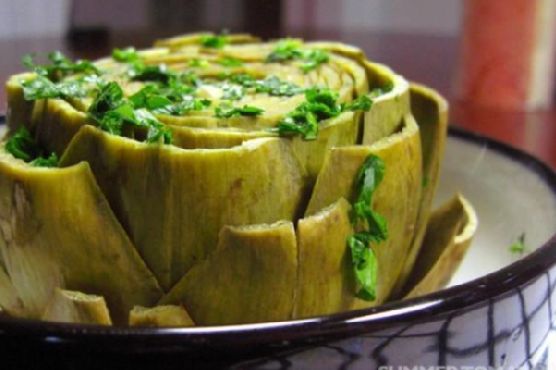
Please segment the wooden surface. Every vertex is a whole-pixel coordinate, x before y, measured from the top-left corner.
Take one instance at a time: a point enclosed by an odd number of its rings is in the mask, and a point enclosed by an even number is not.
[[[326,32],[288,32],[288,34],[299,35],[308,38],[338,40],[354,44],[364,49],[370,59],[388,64],[396,71],[411,80],[423,83],[439,90],[451,103],[451,124],[459,126],[495,138],[531,153],[556,168],[556,105],[545,111],[526,112],[503,111],[457,101],[452,93],[458,66],[458,40],[454,38],[412,35]],[[55,50],[61,50],[74,57],[94,58],[106,55],[113,46],[126,46],[131,44],[141,47],[148,46],[156,36],[152,33],[142,33],[96,38],[83,38],[71,44],[60,38],[36,39],[0,40],[0,49],[2,53],[0,60],[0,78],[5,81],[8,76],[23,70],[20,61],[22,55],[31,52],[45,52]],[[6,108],[4,91],[0,95],[0,111],[5,112]]]

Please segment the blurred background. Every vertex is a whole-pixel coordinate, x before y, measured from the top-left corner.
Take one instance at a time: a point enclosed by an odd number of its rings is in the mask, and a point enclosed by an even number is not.
[[[391,64],[399,57],[416,58],[425,58],[429,61],[426,70],[418,70],[419,64],[400,66],[400,72],[429,84],[436,82],[426,76],[430,73],[439,73],[447,76],[452,73],[450,66],[454,64],[462,13],[460,0],[421,0],[417,1],[397,0],[264,0],[86,0],[0,0],[0,40],[41,40],[33,44],[29,42],[30,49],[22,50],[15,45],[15,50],[24,53],[34,51],[46,51],[56,47],[71,50],[80,55],[93,56],[106,52],[113,46],[123,46],[129,44],[148,46],[154,38],[200,30],[213,30],[246,31],[270,38],[289,35],[311,38],[323,38],[340,39],[364,46],[374,59]],[[402,45],[391,44],[393,40],[375,37],[379,35],[418,34],[447,39],[441,48],[448,48],[450,53],[443,53],[443,58],[434,58],[434,50],[420,50]],[[444,78],[438,88],[447,93],[450,87],[449,79]],[[68,45],[64,45],[63,38],[68,39]],[[447,55],[451,60],[444,60]]]
[[[437,88],[452,104],[452,122],[478,132],[492,136],[530,151],[556,164],[556,115],[554,100],[554,17],[556,0],[236,0],[0,0],[0,78],[5,80],[9,75],[23,70],[19,59],[26,53],[60,50],[71,56],[92,59],[108,54],[113,47],[135,46],[148,47],[154,39],[198,30],[241,32],[250,32],[266,38],[298,36],[310,39],[330,39],[354,44],[364,49],[370,59],[387,64],[407,78]],[[492,82],[485,75],[481,61],[485,62],[493,77]],[[531,83],[514,78],[526,74],[531,74]],[[536,70],[521,71],[524,60]],[[1,95],[0,112],[5,110],[5,97]],[[502,64],[493,57],[503,58]],[[506,63],[508,68],[498,68]],[[487,81],[480,86],[476,82]]]

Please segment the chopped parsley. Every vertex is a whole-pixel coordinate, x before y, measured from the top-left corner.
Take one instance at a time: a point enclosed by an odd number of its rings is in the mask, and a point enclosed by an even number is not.
[[[222,87],[223,94],[222,99],[229,100],[240,100],[244,95],[244,90],[242,86],[228,84],[224,84]]]
[[[302,50],[301,52],[302,43],[300,40],[292,39],[283,39],[278,42],[272,52],[267,56],[266,61],[270,63],[276,63],[302,58]]]
[[[315,140],[318,134],[318,125],[320,121],[335,117],[346,111],[366,111],[370,109],[372,102],[368,97],[362,96],[349,103],[341,105],[337,103],[338,97],[338,93],[327,88],[311,88],[305,90],[306,101],[302,103],[280,121],[275,129],[281,136],[291,136],[300,135],[306,140]]]
[[[519,255],[523,255],[526,251],[525,238],[525,233],[522,233],[514,243],[510,245],[509,249],[511,253]]]
[[[218,118],[227,118],[241,116],[257,116],[263,113],[264,111],[263,109],[253,106],[245,105],[241,107],[234,107],[230,105],[224,104],[219,105],[221,106],[216,107],[215,112],[215,116]]]
[[[255,88],[255,92],[260,93],[266,93],[272,96],[291,96],[302,93],[304,89],[292,83],[285,81],[280,80],[277,76],[268,76],[263,80],[259,80],[254,83]]]
[[[249,88],[254,87],[257,80],[252,76],[247,74],[234,74],[232,75],[225,75],[221,76],[223,80],[224,79],[228,79],[231,81],[230,82],[238,84],[246,88]]]
[[[304,92],[304,89],[292,83],[281,80],[275,75],[268,76],[264,79],[257,79],[247,74],[234,74],[227,76],[222,76],[231,82],[242,86],[245,88],[254,88],[256,93],[266,93],[272,96],[292,96]]]
[[[306,50],[301,48],[303,45],[301,41],[293,39],[285,39],[278,42],[273,50],[266,58],[266,62],[271,63],[279,63],[292,60],[298,60],[302,61],[300,68],[306,73],[316,68],[320,65],[329,61],[329,55],[326,51],[318,49],[312,49]]]
[[[305,95],[306,101],[302,103],[291,112],[289,113],[279,122],[276,131],[282,136],[300,135],[306,140],[312,140],[316,139],[318,132],[318,125],[319,121],[338,116],[341,112],[341,108],[337,103],[338,93],[326,88],[310,88],[305,91]]]
[[[372,99],[382,95],[389,92],[393,90],[394,86],[392,82],[388,82],[385,86],[374,88],[369,92],[369,97]]]
[[[161,113],[173,115],[182,115],[188,112],[202,110],[211,105],[211,101],[206,99],[198,99],[193,96],[194,88],[177,82],[168,86],[162,86],[155,84],[148,84],[129,98],[135,109],[139,109],[144,108],[154,113]]]
[[[136,51],[132,46],[125,49],[114,49],[112,53],[112,58],[117,61],[123,63],[128,63],[130,66],[129,75],[132,80],[143,81],[155,81],[167,84],[171,79],[176,77],[176,73],[169,70],[165,64],[153,65],[148,65],[143,62]]]
[[[217,61],[217,63],[223,66],[228,67],[239,67],[244,65],[242,64],[244,64],[242,60],[232,57],[228,56],[225,56]]]
[[[200,42],[200,43],[203,47],[210,48],[220,49],[227,45],[229,42],[228,37],[225,35],[206,35],[201,37]]]
[[[207,67],[209,64],[207,60],[206,59],[194,58],[189,61],[188,64],[190,67],[203,68]]]
[[[26,67],[32,70],[39,75],[45,77],[54,82],[60,81],[65,76],[76,74],[100,74],[99,70],[91,61],[85,60],[78,60],[74,62],[65,56],[59,51],[47,53],[47,59],[49,60],[50,64],[39,65],[34,62],[32,55],[27,55],[23,57],[22,62]]]
[[[117,61],[123,63],[133,63],[139,61],[139,56],[136,50],[132,47],[130,47],[123,49],[115,48],[112,52],[112,58]]]
[[[343,104],[342,107],[342,111],[369,111],[373,103],[373,102],[368,96],[364,95],[362,95],[353,100],[352,102]]]
[[[120,86],[115,82],[99,83],[97,95],[88,110],[89,117],[96,122],[99,128],[112,134],[122,136],[124,131],[124,126],[141,127],[147,129],[146,142],[162,142],[167,144],[171,143],[172,138],[170,130],[157,120],[155,116],[145,108],[136,109],[132,100],[126,99]]]
[[[300,68],[306,73],[317,68],[321,64],[329,62],[329,54],[325,51],[316,49],[314,50],[304,51],[302,59],[303,61]]]
[[[42,99],[57,99],[78,98],[87,96],[89,92],[89,89],[85,88],[84,84],[85,80],[81,79],[62,81],[57,83],[53,82],[43,75],[38,75],[36,78],[22,82],[23,91],[24,95],[24,99],[28,101]]]
[[[371,153],[366,159],[359,171],[355,180],[356,198],[352,206],[352,213],[351,217],[354,228],[363,229],[348,237],[347,244],[350,249],[357,287],[356,296],[362,299],[369,301],[376,299],[377,265],[377,257],[370,245],[379,243],[388,239],[388,232],[387,221],[371,208],[373,194],[384,177],[385,165],[381,158]]]
[[[153,65],[146,65],[142,63],[134,63],[131,68],[129,72],[130,78],[137,81],[154,81],[159,82],[164,84],[168,84],[171,80],[177,78],[177,74],[174,72],[169,70],[165,64]]]
[[[41,167],[58,167],[58,157],[55,152],[48,153],[41,148],[25,127],[21,126],[7,141],[5,145],[5,149],[16,158],[17,158],[29,163],[34,166]]]

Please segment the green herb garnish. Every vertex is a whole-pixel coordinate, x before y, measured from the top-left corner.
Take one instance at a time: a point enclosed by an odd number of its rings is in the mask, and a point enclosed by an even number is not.
[[[4,148],[15,157],[29,163],[34,166],[41,167],[57,167],[58,163],[58,156],[53,152],[49,154],[43,150],[25,127],[21,126],[7,141]]]
[[[283,39],[278,42],[272,51],[267,57],[265,61],[271,63],[282,62],[290,60],[302,58],[303,54],[301,50],[302,44],[301,40],[291,39]]]
[[[255,92],[260,93],[266,93],[272,96],[291,96],[302,93],[304,90],[300,87],[292,83],[280,80],[277,76],[269,76],[263,80],[256,81],[254,84],[255,88]]]
[[[223,94],[222,99],[229,100],[240,100],[244,95],[244,91],[242,86],[232,85],[226,84],[222,86]]]
[[[378,266],[376,256],[373,250],[368,247],[368,243],[358,234],[354,234],[353,236],[349,237],[347,242],[350,249],[352,262],[356,281],[359,289],[356,292],[356,296],[361,299],[368,301],[372,301],[376,299],[376,287]]]
[[[352,101],[353,102],[343,104],[342,107],[342,111],[369,111],[373,103],[373,102],[368,96],[364,95],[362,95]]]
[[[320,121],[335,117],[343,112],[350,111],[365,111],[369,110],[373,101],[366,96],[361,96],[350,103],[342,104],[337,104],[338,93],[326,88],[311,88],[305,90],[306,101],[297,107],[279,122],[275,130],[282,136],[300,135],[306,140],[315,140],[318,134],[318,125]]]
[[[373,99],[384,94],[389,92],[393,90],[394,86],[392,82],[388,82],[388,83],[381,87],[373,88],[368,94],[371,99]]]
[[[207,99],[199,99],[192,97],[187,97],[181,101],[172,105],[163,108],[156,111],[158,113],[164,113],[174,115],[182,115],[194,111],[200,111],[205,109],[211,106],[212,102]]]
[[[263,113],[264,111],[263,109],[253,106],[245,105],[242,107],[234,107],[230,105],[222,104],[220,106],[216,107],[215,112],[215,116],[219,118],[228,118],[238,116],[257,116]]]
[[[302,71],[306,73],[316,68],[321,64],[329,62],[329,55],[325,50],[314,49],[306,50],[302,49],[302,42],[294,39],[285,39],[278,42],[272,52],[266,57],[266,62],[273,63],[278,63],[293,60],[301,60],[302,62],[301,67]]]
[[[222,76],[222,79],[228,79],[232,82],[240,85],[246,88],[249,88],[254,87],[257,80],[252,76],[247,74],[234,74],[232,75],[226,75]]]
[[[168,84],[171,79],[175,79],[178,75],[174,72],[169,70],[165,64],[153,65],[146,65],[142,63],[134,63],[132,67],[129,72],[130,78],[137,81],[154,81],[159,82],[164,84]]]
[[[362,299],[369,301],[376,299],[377,264],[376,256],[371,247],[372,243],[376,244],[388,239],[387,221],[380,215],[371,208],[373,195],[376,189],[384,177],[385,165],[381,158],[375,155],[371,154],[366,159],[359,171],[355,181],[356,197],[355,201],[352,205],[352,223],[355,228],[364,230],[357,232],[348,238],[347,243],[350,249],[356,282],[358,286],[356,296]]]
[[[200,41],[201,45],[207,48],[211,48],[220,49],[227,45],[229,41],[227,36],[225,35],[206,35],[201,37]]]
[[[47,57],[50,62],[50,64],[39,65],[34,62],[32,55],[27,55],[23,57],[22,61],[25,66],[39,75],[47,77],[50,80],[54,82],[59,81],[64,77],[69,75],[82,73],[83,74],[94,74],[98,75],[100,73],[98,69],[91,61],[85,60],[78,60],[74,62],[65,56],[60,51],[56,51],[47,54]]]
[[[254,88],[256,93],[266,93],[272,96],[291,96],[302,93],[304,89],[292,83],[281,80],[276,76],[272,75],[260,80],[257,79],[252,76],[245,74],[233,74],[235,75],[222,76],[231,82],[242,86],[245,88]]]
[[[306,140],[312,140],[316,139],[318,132],[318,125],[319,121],[337,116],[342,112],[341,107],[337,104],[338,94],[330,89],[309,88],[305,92],[306,101],[301,104],[280,121],[276,129],[280,136],[300,135]]]
[[[194,58],[189,61],[188,64],[190,67],[203,68],[208,66],[209,64],[207,60],[206,59]]]
[[[525,233],[522,233],[514,243],[510,245],[509,249],[511,253],[515,254],[522,255],[526,252],[525,237]]]
[[[161,113],[175,115],[182,115],[191,111],[200,111],[211,105],[210,100],[204,99],[198,99],[193,96],[194,88],[182,84],[178,82],[175,82],[169,86],[162,86],[154,84],[149,84],[128,98],[136,109],[144,108],[155,113]]]
[[[302,58],[304,61],[301,67],[302,71],[306,73],[317,68],[321,64],[329,62],[329,54],[322,50],[311,50],[303,52],[303,56]]]
[[[89,91],[84,87],[83,80],[74,80],[64,81],[57,83],[53,82],[46,77],[39,74],[35,79],[22,82],[23,91],[24,95],[24,99],[28,101],[42,99],[58,99],[77,98],[87,96]]]
[[[239,59],[233,57],[227,56],[225,56],[217,61],[217,63],[223,66],[228,67],[238,67],[243,66],[244,62]]]
[[[99,128],[112,134],[122,136],[124,126],[144,127],[147,131],[146,142],[163,142],[167,144],[171,143],[171,131],[156,119],[156,117],[146,109],[136,109],[133,102],[129,99],[124,98],[123,89],[115,82],[101,83],[98,88],[98,92],[96,97],[88,110],[88,114],[97,124]]]
[[[123,49],[115,48],[112,52],[112,58],[117,61],[119,62],[126,63],[131,63],[139,61],[139,56],[137,52],[134,47],[130,47]]]

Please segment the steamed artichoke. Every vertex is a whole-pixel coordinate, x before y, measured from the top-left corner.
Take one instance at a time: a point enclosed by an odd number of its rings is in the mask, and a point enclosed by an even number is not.
[[[334,42],[305,42],[293,38],[264,43],[249,35],[194,34],[158,41],[151,50],[115,49],[111,57],[94,62],[69,60],[59,53],[49,54],[50,64],[38,65],[27,59],[31,72],[13,76],[7,81],[9,130],[0,151],[0,308],[12,316],[61,320],[52,307],[82,307],[94,300],[90,294],[104,297],[111,316],[98,322],[140,325],[199,325],[285,320],[377,305],[406,294],[422,294],[439,287],[434,271],[441,271],[444,283],[458,263],[446,263],[455,247],[463,252],[472,235],[475,220],[472,209],[464,200],[458,217],[440,223],[444,213],[436,213],[425,238],[426,227],[446,136],[447,104],[437,93],[425,87],[412,85],[383,65],[370,62],[358,48]],[[466,237],[455,242],[440,231],[466,228]],[[68,320],[79,321],[80,314],[67,313]],[[446,214],[454,214],[455,204],[443,208]],[[64,288],[84,293],[67,293]]]

